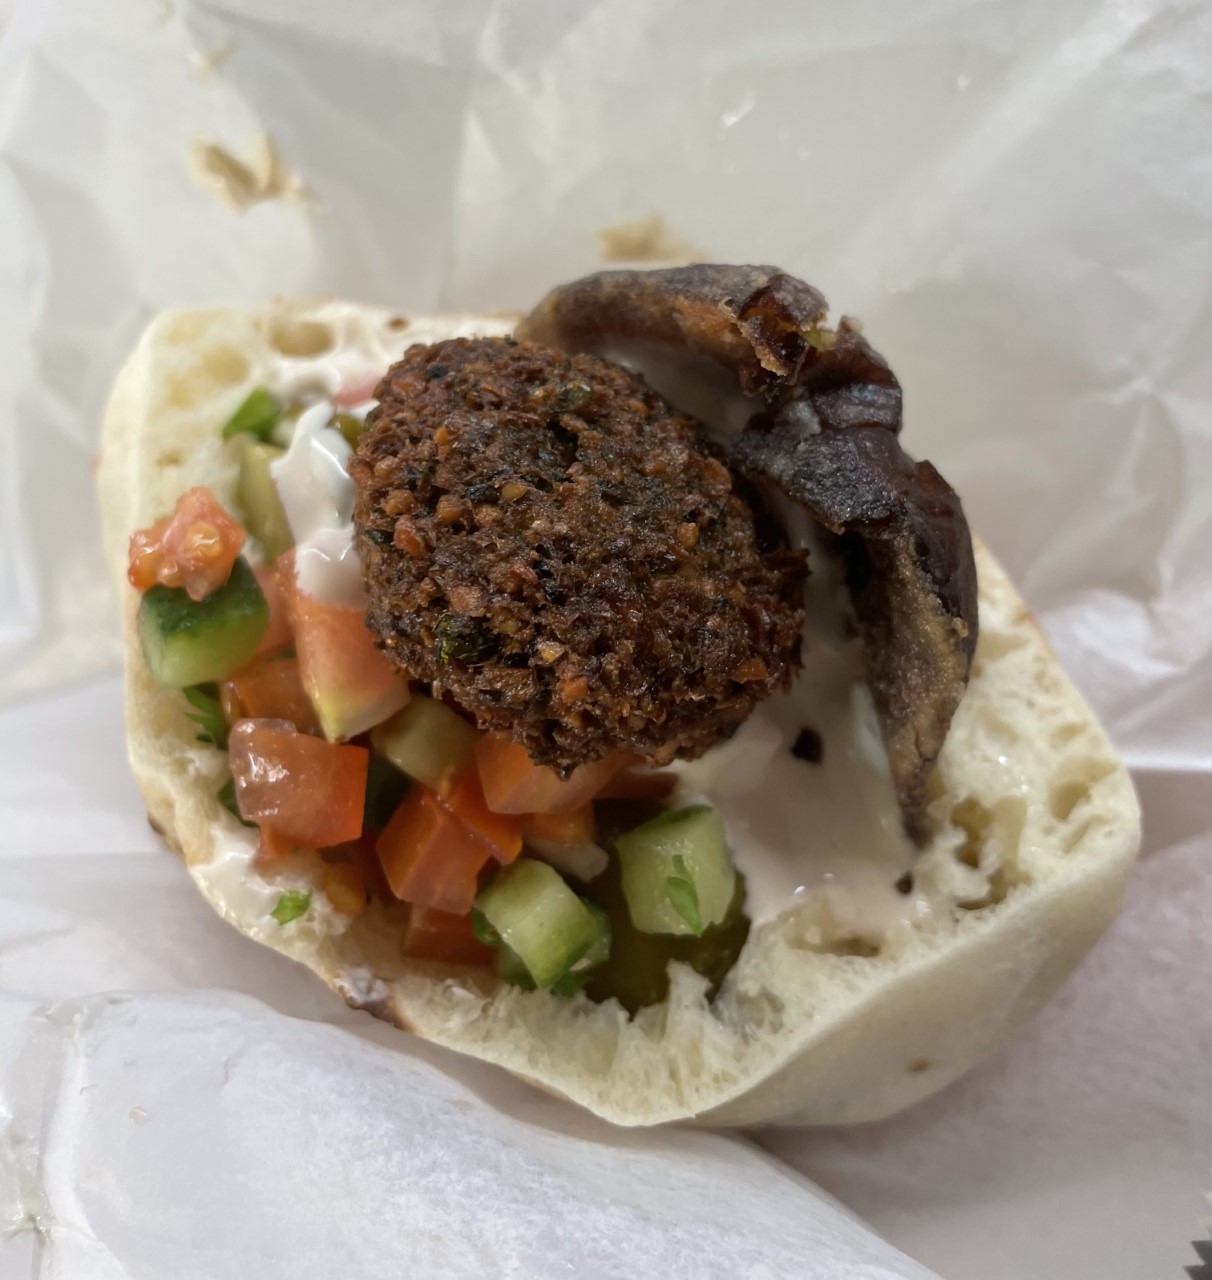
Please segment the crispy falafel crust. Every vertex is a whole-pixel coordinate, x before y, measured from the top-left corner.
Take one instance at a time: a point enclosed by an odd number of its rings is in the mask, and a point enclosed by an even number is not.
[[[697,422],[674,411],[636,376],[595,356],[569,355],[512,339],[473,339],[413,347],[385,376],[350,470],[357,487],[355,525],[370,601],[367,622],[390,657],[410,675],[447,693],[485,729],[508,731],[538,761],[564,770],[627,749],[658,762],[699,755],[734,731],[760,699],[790,684],[799,664],[804,558],[756,515]]]

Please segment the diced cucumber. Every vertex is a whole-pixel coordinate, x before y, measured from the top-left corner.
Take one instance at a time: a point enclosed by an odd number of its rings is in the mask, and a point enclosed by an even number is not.
[[[269,436],[267,443],[284,451],[288,449],[293,439],[298,413],[288,410],[274,427]]]
[[[356,415],[346,412],[337,412],[334,417],[333,425],[352,448],[356,449],[359,438],[365,428],[365,422]]]
[[[275,559],[294,545],[292,533],[270,470],[270,463],[284,454],[284,450],[245,435],[240,461],[237,496],[247,530],[260,542],[268,558]]]
[[[523,857],[500,872],[477,897],[475,906],[508,949],[519,958],[534,985],[541,988],[549,987],[593,955],[609,955],[609,925],[605,914],[582,901],[551,866]]]
[[[250,566],[242,557],[236,560],[227,583],[207,598],[196,603],[183,589],[156,585],[143,594],[137,617],[137,628],[143,652],[154,681],[175,688],[221,680],[251,661],[268,623],[268,606]]]
[[[586,954],[548,987],[552,994],[570,999],[583,989],[595,970],[609,959],[612,941],[608,916],[602,908],[583,898],[582,903],[598,922],[598,933]],[[495,971],[506,981],[527,990],[535,990],[537,985],[522,959],[510,948],[503,945],[497,938],[498,949]]]
[[[381,756],[372,753],[369,762],[364,807],[363,826],[373,832],[378,833],[385,827],[407,793],[411,784],[409,779],[401,774],[391,763]]]
[[[408,705],[372,732],[372,740],[375,750],[388,759],[401,771],[426,785],[437,788],[472,764],[478,732],[450,708],[438,700],[422,695],[414,695]]]
[[[265,387],[257,387],[252,390],[224,425],[222,434],[225,441],[241,434],[246,434],[257,439],[266,440],[282,416],[283,406]]]
[[[643,933],[634,925],[623,890],[621,868],[617,850],[618,838],[664,812],[656,802],[644,799],[605,800],[595,801],[598,839],[611,855],[607,869],[592,884],[592,897],[607,913],[611,928],[611,953],[608,959],[585,976],[585,991],[594,1003],[615,999],[630,1013],[663,1001],[668,994],[670,961],[688,965],[708,979],[708,1000],[712,999],[743,948],[750,928],[745,911],[744,876],[737,874],[735,894],[723,922],[706,928],[702,936]]]
[[[473,935],[476,939],[487,946],[498,947],[502,945],[500,936],[477,907],[473,906],[470,916]]]
[[[596,929],[594,940],[581,959],[574,964],[572,972],[586,973],[604,963],[609,958],[611,949],[611,933],[608,915],[604,909],[596,904],[585,899],[580,900],[595,919]]]
[[[725,918],[736,889],[736,873],[728,852],[723,823],[712,808],[700,805],[665,813],[617,838],[617,847],[621,865],[623,889],[634,925],[643,932],[698,936]]]
[[[507,982],[526,990],[536,990],[536,984],[525,964],[517,954],[508,947],[500,946],[497,952],[495,967],[497,974]]]

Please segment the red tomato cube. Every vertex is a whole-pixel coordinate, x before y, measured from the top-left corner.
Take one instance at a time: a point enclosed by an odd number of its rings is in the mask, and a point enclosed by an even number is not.
[[[376,847],[387,878],[395,897],[413,904],[455,914],[469,914],[477,892],[479,873],[492,856],[492,846],[462,823],[434,790],[420,784],[414,785],[378,838]]]
[[[401,950],[405,956],[457,964],[491,966],[494,956],[493,950],[476,939],[472,931],[470,914],[459,915],[413,905],[401,941]]]
[[[301,848],[318,849],[357,839],[361,832],[369,756],[365,747],[331,743],[299,732],[287,720],[238,720],[229,733],[229,759],[239,811],[245,819],[273,829],[283,840]]]
[[[238,718],[277,719],[288,721],[301,733],[318,735],[321,731],[319,720],[302,684],[298,662],[293,658],[272,655],[257,660],[225,681],[221,690],[223,703],[241,710]]]
[[[328,740],[349,739],[373,727],[407,704],[410,694],[408,682],[377,647],[365,623],[364,610],[325,603],[308,596],[298,587],[292,554],[280,558],[278,576],[290,618],[302,682]]]
[[[144,591],[157,584],[173,588],[184,588],[192,600],[202,601],[226,584],[246,537],[244,529],[219,503],[211,491],[204,487],[194,487],[178,498],[173,514],[131,535],[128,554],[128,579],[137,590]]]
[[[476,744],[476,760],[487,805],[493,812],[505,814],[541,814],[563,812],[577,808],[595,797],[617,773],[635,763],[637,758],[629,753],[617,753],[606,758],[578,766],[567,779],[561,779],[554,769],[533,762],[524,748],[504,734],[494,733],[483,736]]]

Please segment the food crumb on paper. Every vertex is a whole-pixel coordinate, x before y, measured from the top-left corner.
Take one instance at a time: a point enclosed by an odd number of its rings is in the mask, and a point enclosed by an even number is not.
[[[189,54],[190,63],[197,78],[204,79],[214,75],[224,67],[235,51],[234,42],[228,41],[208,50],[195,50]]]
[[[130,1108],[129,1114],[129,1118],[132,1124],[140,1125],[146,1122],[148,1118],[146,1110],[138,1106]]]
[[[209,192],[235,212],[242,213],[255,204],[270,200],[305,203],[309,200],[309,193],[300,176],[285,163],[269,135],[261,132],[254,142],[248,160],[242,159],[213,139],[197,137],[191,141],[186,159],[186,166],[190,179],[201,189]]]
[[[682,264],[702,259],[702,253],[674,231],[660,214],[654,213],[648,217],[637,221],[611,224],[596,231],[600,259],[606,262],[658,262]]]

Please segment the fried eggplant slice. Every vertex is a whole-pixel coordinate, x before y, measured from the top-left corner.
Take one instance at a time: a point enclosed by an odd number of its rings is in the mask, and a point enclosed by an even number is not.
[[[883,358],[844,320],[837,332],[823,327],[828,305],[818,290],[774,267],[701,264],[664,270],[602,272],[553,289],[519,325],[517,336],[569,351],[599,352],[620,342],[681,348],[735,371],[744,392],[776,406],[794,394],[801,384],[813,391],[830,423],[841,426],[858,417],[897,432],[900,425],[900,387]]]
[[[733,442],[732,463],[744,474],[768,479],[836,538],[864,647],[865,663],[907,832],[918,842],[929,836],[925,814],[927,781],[968,680],[977,631],[976,580],[970,533],[957,495],[929,462],[914,463],[890,431],[866,425],[843,428],[818,427],[803,402],[790,402],[776,417],[760,416]]]
[[[970,534],[958,496],[929,462],[917,463],[900,448],[901,389],[887,364],[849,320],[832,330],[825,327],[826,302],[820,292],[771,266],[698,265],[670,270],[603,272],[555,289],[521,324],[518,335],[571,351],[601,351],[629,345],[677,347],[734,371],[757,412],[731,445],[731,462],[743,475],[774,484],[836,539],[859,625],[867,668],[906,828],[919,841],[927,837],[926,784],[969,676],[977,635],[976,577]]]

